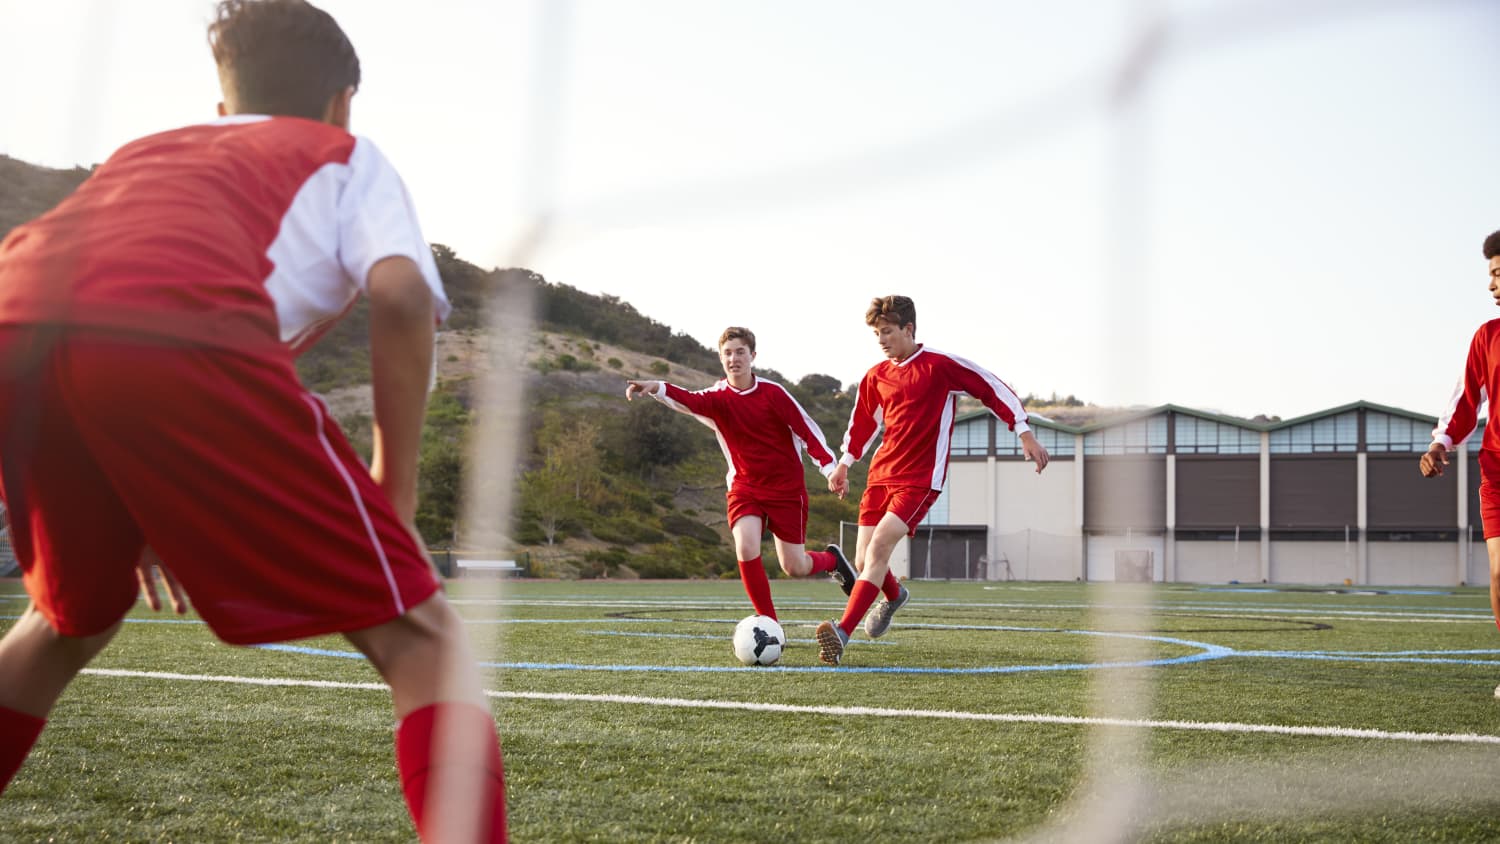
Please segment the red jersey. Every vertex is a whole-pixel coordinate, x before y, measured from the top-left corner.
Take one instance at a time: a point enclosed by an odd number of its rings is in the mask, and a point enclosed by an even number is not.
[[[304,348],[350,307],[366,284],[370,268],[383,257],[404,256],[416,262],[433,293],[441,320],[449,309],[430,249],[422,238],[413,207],[398,174],[370,142],[329,124],[297,118],[239,115],[141,138],[122,147],[68,198],[39,219],[15,229],[0,244],[0,324],[60,324],[114,329],[279,356]]]
[[[941,491],[945,483],[958,396],[965,393],[979,400],[1018,435],[1028,431],[1027,414],[1015,393],[998,377],[967,360],[920,345],[914,353],[901,362],[885,361],[871,368],[862,379],[842,447],[842,462],[848,465],[862,458],[871,441],[884,429],[884,437],[873,458],[867,484],[923,487]]]
[[[837,465],[819,427],[782,385],[756,377],[753,384],[742,392],[723,380],[702,391],[689,391],[664,381],[661,393],[652,396],[674,410],[692,415],[714,431],[730,468],[725,480],[729,487],[767,498],[803,496],[806,491],[801,453],[805,450],[819,466],[826,478]]]
[[[1478,411],[1493,394],[1500,379],[1500,318],[1486,322],[1478,329],[1472,339],[1464,371],[1444,412],[1433,431],[1434,442],[1442,444],[1451,451],[1471,435],[1477,424]],[[1500,425],[1488,424],[1483,437],[1482,449],[1500,452]]]

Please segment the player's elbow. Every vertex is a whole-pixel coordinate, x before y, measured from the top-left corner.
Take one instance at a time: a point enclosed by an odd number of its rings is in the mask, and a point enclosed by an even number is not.
[[[369,272],[367,291],[371,309],[398,319],[433,319],[434,301],[432,293],[415,262],[403,256],[392,256],[377,262]]]

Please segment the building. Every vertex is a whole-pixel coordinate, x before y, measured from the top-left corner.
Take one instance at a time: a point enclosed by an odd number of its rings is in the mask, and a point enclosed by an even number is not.
[[[1033,417],[1032,428],[1054,461],[1040,477],[1021,455],[1018,441],[985,410],[960,417],[954,425],[949,483],[906,551],[906,572],[913,577],[1045,580],[1141,580],[1197,582],[1342,583],[1373,585],[1451,585],[1488,582],[1488,565],[1478,513],[1477,432],[1443,478],[1421,479],[1416,462],[1429,443],[1434,417],[1361,401],[1293,419],[1263,424],[1167,404],[1076,428]]]

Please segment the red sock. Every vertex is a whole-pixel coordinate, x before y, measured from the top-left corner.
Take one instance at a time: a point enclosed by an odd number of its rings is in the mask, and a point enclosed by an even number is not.
[[[880,593],[879,587],[869,581],[861,579],[855,582],[847,604],[845,613],[839,624],[846,634],[852,635],[854,631],[876,600]]]
[[[502,758],[491,712],[471,704],[442,702],[419,708],[403,718],[396,728],[396,755],[402,790],[420,838],[426,842],[433,830],[432,819],[424,815],[429,777],[443,762],[434,758],[434,729],[439,719],[463,719],[461,726],[467,736],[472,729],[474,735],[488,735],[489,742],[483,786],[484,804],[478,810],[483,812],[480,841],[504,843],[507,839],[505,793]],[[474,772],[455,772],[472,777]]]
[[[898,599],[900,595],[901,587],[899,580],[888,569],[881,586],[881,593],[890,601],[894,601]]]
[[[836,565],[835,557],[833,553],[828,551],[810,551],[806,553],[812,563],[812,568],[811,573],[815,574],[833,571]]]
[[[4,791],[13,776],[19,770],[46,723],[45,719],[0,706],[0,794]]]
[[[742,582],[756,613],[778,621],[771,595],[769,581],[761,556],[751,560],[738,562]]]

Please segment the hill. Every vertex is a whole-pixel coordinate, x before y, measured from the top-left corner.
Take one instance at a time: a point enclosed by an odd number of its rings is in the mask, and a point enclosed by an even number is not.
[[[88,177],[90,171],[82,168],[63,170],[41,167],[0,154],[0,239],[13,228],[49,210],[69,194]]]
[[[535,325],[525,353],[526,439],[516,474],[519,497],[511,533],[517,547],[489,551],[529,554],[535,574],[562,576],[734,576],[736,568],[723,508],[725,462],[709,430],[650,401],[625,403],[622,396],[625,378],[665,378],[692,388],[707,386],[721,376],[716,352],[683,333],[648,317],[620,297],[587,293],[521,268],[484,270],[459,258],[451,248],[436,243],[432,249],[455,312],[438,337],[438,377],[423,438],[419,528],[433,549],[464,548],[463,499],[476,381],[484,375],[492,340],[483,324],[484,304],[513,286],[525,286],[536,306]],[[308,388],[325,394],[356,448],[369,458],[371,435],[367,309],[361,303],[298,362]],[[49,170],[0,156],[0,233],[51,208],[87,177],[87,170]],[[833,376],[813,373],[793,383],[771,369],[758,373],[787,386],[836,446],[854,400]],[[836,540],[841,522],[854,522],[866,472],[863,462],[851,470],[851,495],[844,501],[824,493],[824,479],[808,464],[810,546]],[[1070,398],[1066,404],[1080,418],[1106,412]],[[775,560],[769,542],[762,556]]]

